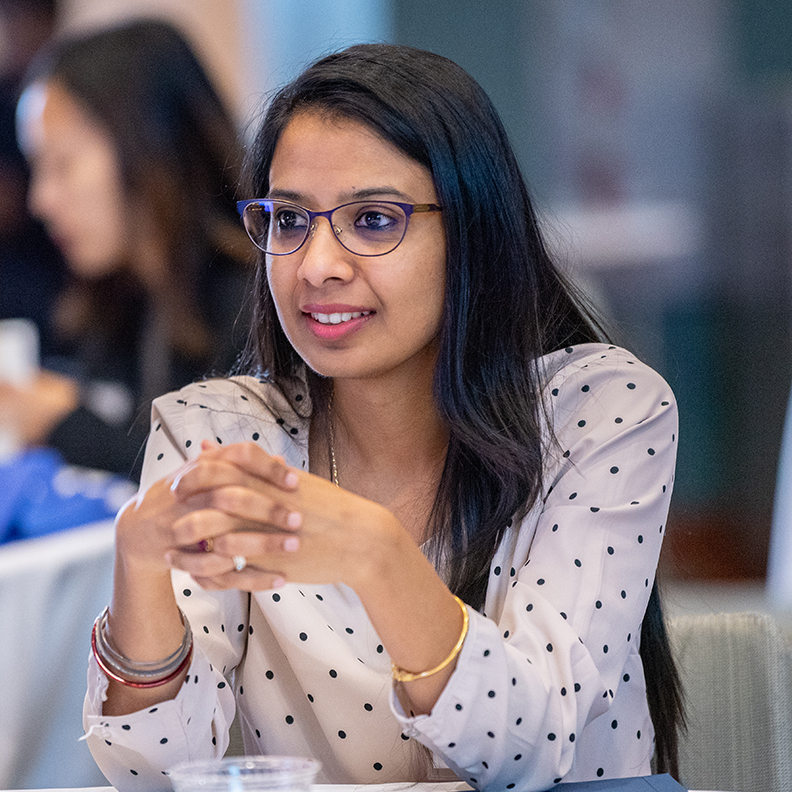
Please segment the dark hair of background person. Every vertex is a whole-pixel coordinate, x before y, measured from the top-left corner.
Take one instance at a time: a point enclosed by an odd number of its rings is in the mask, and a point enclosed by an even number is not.
[[[459,66],[440,56],[411,48],[385,45],[359,45],[321,59],[274,96],[248,157],[246,177],[251,196],[267,195],[270,165],[279,136],[295,113],[308,110],[363,123],[431,172],[442,212],[447,244],[446,293],[434,387],[436,403],[451,432],[448,451],[430,522],[437,558],[449,559],[449,588],[476,609],[482,609],[490,564],[504,530],[515,514],[524,514],[541,494],[543,454],[541,424],[543,410],[537,361],[540,356],[575,344],[605,340],[607,334],[583,298],[556,268],[544,245],[524,179],[495,108],[479,85]],[[667,639],[656,582],[642,627],[641,647],[650,711],[656,732],[656,763],[659,771],[677,773],[677,734],[684,722],[681,685]],[[266,279],[263,254],[259,254],[253,329],[248,354],[250,369],[269,378],[288,396],[304,365],[282,331]],[[314,411],[326,410],[331,384],[310,371],[306,372]]]
[[[157,298],[162,300],[173,350],[192,358],[212,356],[212,336],[202,316],[200,291],[208,254],[218,251],[231,260],[249,259],[249,245],[239,225],[234,202],[242,156],[234,124],[190,47],[170,24],[156,20],[137,20],[113,28],[52,42],[35,58],[25,82],[52,81],[61,85],[109,132],[117,152],[123,184],[128,197],[130,223],[135,221],[137,206],[145,206],[155,225],[153,232],[164,245],[169,270]],[[140,306],[142,287],[128,267],[93,282],[72,277],[59,308],[58,325],[67,337],[122,336]]]

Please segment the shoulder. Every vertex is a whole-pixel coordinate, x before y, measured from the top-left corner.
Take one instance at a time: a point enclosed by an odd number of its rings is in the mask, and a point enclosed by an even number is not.
[[[636,426],[652,419],[671,424],[677,421],[676,401],[670,387],[660,374],[623,348],[605,344],[584,344],[558,351],[539,359],[544,399],[555,433],[569,426],[578,431],[585,428],[591,430],[604,420],[615,430]]]
[[[249,376],[238,376],[194,383],[155,399],[152,404],[152,433],[164,430],[178,446],[188,449],[204,438],[223,443],[266,440],[266,437],[282,435],[295,443],[307,438],[307,425],[310,410],[306,394],[291,394],[295,404],[305,404],[305,411],[296,412],[284,394],[272,384]]]

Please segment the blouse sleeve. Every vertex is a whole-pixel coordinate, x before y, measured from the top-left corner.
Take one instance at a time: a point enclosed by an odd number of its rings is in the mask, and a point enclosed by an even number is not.
[[[647,773],[653,745],[638,647],[641,625],[655,575],[672,486],[676,451],[677,413],[672,393],[661,377],[621,349],[596,344],[595,349],[572,348],[547,387],[548,410],[555,438],[546,449],[544,496],[521,523],[508,528],[491,566],[484,614],[472,612],[470,627],[456,670],[430,715],[406,717],[394,695],[390,702],[405,731],[423,743],[473,786],[543,790],[565,778],[574,779]],[[644,729],[618,730],[622,712],[638,719]]]
[[[91,655],[89,662],[88,687],[84,705],[84,725],[90,750],[103,773],[117,790],[172,790],[166,775],[167,769],[182,761],[223,756],[228,744],[228,731],[234,716],[234,671],[242,656],[249,627],[249,595],[238,591],[204,592],[186,573],[174,572],[173,579],[177,600],[190,622],[194,637],[194,655],[184,683],[174,699],[132,714],[113,717],[102,715],[102,703],[105,699],[108,681]],[[141,486],[142,490],[178,469],[187,459],[199,453],[202,439],[215,439],[214,411],[201,408],[197,401],[186,399],[184,390],[155,400],[152,410],[152,427],[146,449]]]

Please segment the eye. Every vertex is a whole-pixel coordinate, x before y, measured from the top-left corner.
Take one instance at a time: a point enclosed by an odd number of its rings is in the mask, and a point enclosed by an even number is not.
[[[297,230],[301,230],[305,228],[307,223],[307,218],[301,213],[293,209],[287,208],[280,208],[275,214],[277,229],[286,232]]]
[[[403,222],[397,207],[375,206],[371,206],[362,208],[358,210],[354,224],[357,229],[365,231],[391,231],[398,227]]]

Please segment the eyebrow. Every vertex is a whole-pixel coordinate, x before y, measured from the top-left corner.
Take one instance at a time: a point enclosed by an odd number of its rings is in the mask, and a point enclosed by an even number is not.
[[[390,198],[408,202],[413,199],[406,194],[392,186],[377,186],[353,191],[342,195],[343,202],[348,202],[360,200],[366,200],[370,198]],[[305,200],[305,196],[297,192],[289,190],[276,189],[270,191],[265,197],[268,199],[288,201],[299,204]]]

